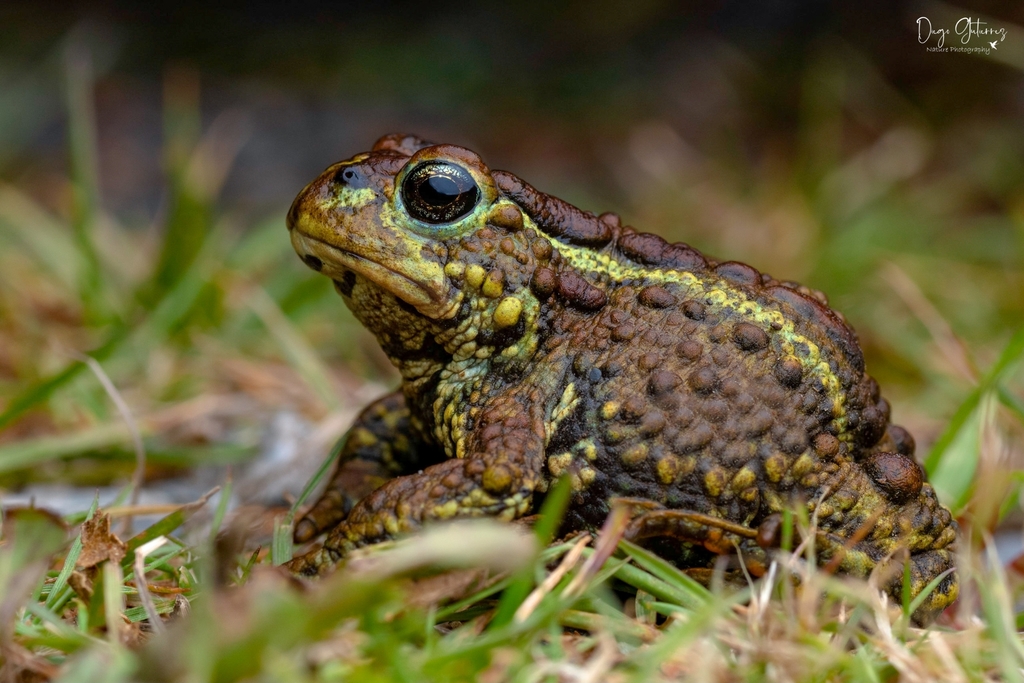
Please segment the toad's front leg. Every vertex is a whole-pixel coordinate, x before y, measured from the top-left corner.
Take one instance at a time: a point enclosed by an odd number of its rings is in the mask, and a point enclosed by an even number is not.
[[[439,447],[426,443],[416,429],[404,396],[401,392],[394,392],[378,400],[363,410],[345,436],[334,474],[321,496],[296,524],[294,538],[296,543],[304,543],[338,524],[360,500],[392,478],[413,473],[442,460],[445,454]]]
[[[544,420],[540,403],[527,397],[503,396],[484,407],[474,429],[465,438],[465,457],[453,459],[428,467],[418,473],[392,479],[358,503],[344,521],[331,532],[322,547],[292,561],[289,566],[295,572],[307,575],[322,574],[353,549],[418,529],[426,522],[462,517],[490,516],[509,521],[530,513],[534,491],[540,486],[544,476]]]

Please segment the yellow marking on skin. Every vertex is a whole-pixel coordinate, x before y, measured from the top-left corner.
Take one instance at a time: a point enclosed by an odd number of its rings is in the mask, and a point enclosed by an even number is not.
[[[763,493],[764,501],[767,509],[773,512],[781,512],[787,507],[781,496],[777,492],[770,488],[766,488]]]
[[[597,473],[593,468],[585,467],[580,470],[579,475],[580,480],[584,486],[589,486],[593,482],[596,477]]]
[[[504,292],[504,273],[498,269],[489,273],[482,284],[481,291],[483,295],[492,298],[497,298]]]
[[[680,476],[684,477],[688,475],[696,469],[697,463],[697,456],[693,455],[686,455],[681,462]]]
[[[465,266],[463,263],[456,261],[450,261],[444,266],[444,271],[447,276],[453,279],[461,279],[465,272]]]
[[[630,428],[620,425],[610,425],[605,431],[605,442],[611,445],[619,443],[625,440],[630,436],[635,434],[635,429]]]
[[[476,342],[471,340],[462,345],[454,356],[455,360],[464,361],[475,357],[477,346]]]
[[[665,484],[671,484],[679,481],[695,469],[697,465],[697,460],[695,456],[688,456],[681,458],[670,454],[657,461],[656,467],[658,480]]]
[[[387,427],[391,430],[395,429],[407,412],[402,410],[386,410],[382,416],[382,420]]]
[[[571,410],[575,408],[578,400],[574,383],[569,383],[565,388],[561,397],[553,412],[553,417],[558,420],[564,419]]]
[[[659,481],[666,485],[670,485],[674,483],[682,467],[682,463],[677,456],[669,454],[659,460],[656,467]]]
[[[489,495],[482,489],[477,488],[474,489],[464,498],[462,507],[482,507],[492,505],[496,503],[497,499]]]
[[[338,207],[357,208],[376,202],[377,194],[374,188],[368,187],[356,189],[347,186],[345,190],[332,200],[328,200],[324,202],[325,206],[332,208]]]
[[[545,442],[549,441],[554,434],[561,422],[573,412],[579,400],[576,394],[575,385],[571,383],[565,387],[562,395],[552,411],[550,419],[545,425]]]
[[[600,417],[605,420],[611,420],[616,416],[619,410],[620,406],[619,402],[615,401],[608,401],[602,405],[600,411]]]
[[[578,454],[580,454],[587,460],[592,462],[596,459],[597,455],[596,445],[592,439],[586,439],[579,442],[573,446],[573,451]]]
[[[453,517],[458,513],[459,507],[457,500],[451,500],[443,505],[434,507],[433,512],[434,516],[439,519],[448,519]]]
[[[562,475],[567,470],[573,459],[572,453],[564,452],[556,455],[549,456],[547,460],[548,469],[552,476],[557,477]]]
[[[508,468],[502,465],[493,465],[484,470],[482,477],[482,485],[486,491],[495,492],[503,492],[511,486],[512,482],[512,475]]]
[[[866,552],[850,549],[846,549],[841,561],[839,568],[844,572],[856,576],[868,576],[875,567],[875,563]]]
[[[872,539],[877,541],[891,536],[894,526],[893,518],[882,516],[876,522],[872,532]]]
[[[714,308],[731,309],[766,330],[772,330],[772,339],[777,341],[783,352],[797,357],[807,373],[821,381],[833,405],[834,418],[841,431],[838,438],[848,442],[853,435],[846,431],[845,399],[839,379],[820,355],[820,349],[814,341],[798,332],[793,321],[785,318],[781,311],[769,309],[750,299],[738,288],[731,288],[723,281],[712,277],[702,279],[693,273],[668,269],[647,268],[619,261],[608,254],[583,247],[558,242],[556,247],[559,252],[573,267],[598,284],[636,280],[654,284],[676,283],[686,289],[686,296],[707,302]],[[524,216],[528,226],[541,232],[528,216]]]
[[[518,500],[516,508],[516,516],[519,517],[526,515],[532,508],[532,497],[528,498],[523,498]],[[545,492],[547,489],[547,480],[543,480],[544,490]]]
[[[842,491],[831,497],[831,501],[840,511],[848,511],[857,502],[851,492],[846,491]]]
[[[496,516],[497,519],[506,522],[511,522],[519,515],[517,507],[504,507]]]
[[[717,497],[721,495],[725,488],[728,478],[727,472],[722,467],[714,467],[706,473],[704,480],[705,489],[711,497]]]
[[[515,297],[510,297],[505,298],[500,302],[495,310],[493,318],[495,326],[499,329],[510,327],[516,325],[520,318],[523,308],[523,304],[521,300]]]
[[[775,453],[770,456],[764,461],[763,465],[765,473],[769,481],[773,483],[777,483],[785,476],[787,464],[787,459],[782,453]]]
[[[745,502],[751,503],[757,500],[759,496],[759,490],[755,487],[751,487],[744,490],[739,494],[739,498]]]
[[[802,453],[791,466],[791,473],[794,478],[799,478],[811,471],[814,466],[814,459],[807,453]]]
[[[731,485],[734,491],[739,492],[752,486],[756,483],[756,475],[749,467],[745,467],[740,469],[733,478]]]
[[[436,388],[436,397],[432,406],[434,416],[441,416],[434,428],[434,435],[444,447],[448,457],[465,457],[467,448],[465,441],[465,426],[467,417],[474,414],[475,406],[467,408],[468,397],[480,388],[488,369],[487,363],[474,358],[464,359],[450,363],[441,370],[440,379]]]
[[[397,518],[393,516],[389,515],[384,518],[384,527],[388,534],[392,535],[396,535],[399,531],[399,526]]]
[[[646,460],[648,453],[648,448],[647,443],[643,442],[631,447],[620,456],[622,462],[628,465],[634,466]]]
[[[357,427],[351,431],[346,445],[350,448],[355,447],[366,447],[375,445],[378,442],[376,436],[369,430],[363,427]]]
[[[479,288],[482,284],[486,275],[486,271],[480,266],[476,264],[470,264],[465,271],[465,280],[466,284],[474,288]]]

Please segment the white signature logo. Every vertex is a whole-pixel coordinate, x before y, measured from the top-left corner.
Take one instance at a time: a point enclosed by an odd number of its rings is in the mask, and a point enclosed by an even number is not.
[[[995,37],[994,41],[987,41],[990,48],[977,48],[985,51],[997,49],[995,45],[1007,39],[1007,30],[1003,28],[994,29],[980,19],[965,16],[956,20],[951,33],[958,37],[964,45],[970,43],[972,38]],[[945,44],[946,38],[950,33],[949,29],[937,29],[932,26],[932,19],[921,15],[918,19],[918,42],[923,45],[935,38],[935,47],[942,48]]]

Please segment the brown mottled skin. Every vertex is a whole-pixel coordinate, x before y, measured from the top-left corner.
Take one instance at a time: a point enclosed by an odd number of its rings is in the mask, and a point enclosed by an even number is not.
[[[863,576],[882,566],[888,592],[898,600],[908,551],[912,596],[954,565],[956,526],[913,458],[914,439],[889,421],[889,406],[868,374],[854,332],[817,291],[772,278],[740,262],[715,262],[693,249],[621,225],[616,215],[596,216],[538,191],[508,172],[490,171],[476,154],[458,146],[429,144],[412,136],[392,135],[379,140],[371,151],[330,167],[298,195],[287,217],[294,248],[309,266],[332,278],[350,309],[375,335],[403,377],[401,390],[371,405],[350,429],[332,485],[296,529],[298,542],[330,530],[324,545],[293,561],[292,568],[308,575],[324,571],[356,547],[394,537],[434,520],[485,515],[510,520],[530,514],[553,479],[568,475],[575,491],[562,529],[594,529],[602,523],[614,498],[628,498],[636,505],[629,535],[678,549],[678,564],[705,568],[715,555],[740,550],[750,570],[762,574],[778,541],[781,511],[802,506],[816,523],[818,560],[833,570]],[[924,619],[956,600],[957,574],[949,570],[917,615]]]

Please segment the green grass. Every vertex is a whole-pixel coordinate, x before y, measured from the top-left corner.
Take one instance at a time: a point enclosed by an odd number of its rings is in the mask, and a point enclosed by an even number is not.
[[[307,490],[263,537],[242,542],[223,504],[200,500],[123,539],[123,557],[95,539],[83,543],[82,522],[111,512],[115,535],[122,515],[132,513],[130,484],[111,510],[90,509],[62,520],[35,510],[6,511],[0,548],[0,679],[79,681],[495,681],[700,679],[742,681],[1022,680],[1020,580],[995,558],[990,534],[1020,511],[1024,384],[1019,370],[1024,352],[1024,203],[1008,189],[1003,212],[981,214],[970,197],[1003,191],[982,177],[961,178],[955,162],[916,169],[904,177],[865,176],[862,154],[886,154],[884,145],[847,153],[829,131],[843,130],[850,95],[831,90],[838,76],[863,84],[877,77],[864,63],[821,59],[808,75],[804,135],[809,142],[794,153],[781,182],[773,169],[737,168],[726,158],[705,160],[709,186],[693,194],[680,177],[646,185],[624,210],[630,222],[760,265],[783,277],[803,277],[829,292],[857,326],[873,372],[897,406],[896,418],[932,444],[923,458],[940,496],[963,520],[960,604],[929,630],[909,624],[913,605],[888,605],[868,583],[829,576],[817,567],[805,546],[783,554],[762,581],[700,585],[664,561],[626,542],[613,518],[599,536],[551,542],[560,498],[550,495],[547,521],[533,532],[483,522],[433,529],[420,536],[362,551],[341,571],[313,585],[297,582],[276,567],[293,555],[289,531]],[[16,182],[0,182],[0,486],[42,481],[125,482],[137,469],[133,429],[82,355],[100,363],[142,439],[146,467],[183,471],[199,463],[240,463],[258,447],[260,421],[276,410],[296,410],[321,426],[354,406],[338,386],[374,380],[351,370],[374,353],[325,280],[302,266],[288,245],[281,211],[239,229],[239,218],[217,195],[233,152],[201,129],[193,74],[174,71],[166,89],[167,218],[158,239],[138,226],[121,225],[101,208],[89,54],[68,54],[69,162],[67,209],[55,210]],[[898,103],[882,113],[897,145],[943,148],[956,131],[905,132],[913,123]],[[232,415],[232,427],[199,444],[186,434],[198,420]],[[186,545],[175,533],[200,509],[212,513],[209,530]],[[770,215],[781,239],[744,238],[743,224]],[[227,411],[224,406],[243,399],[263,406],[257,415]],[[114,553],[90,567],[76,566],[85,551]],[[953,226],[968,226],[971,238],[958,243]],[[1020,134],[993,125],[992,137]],[[952,180],[971,186],[950,196]]]

